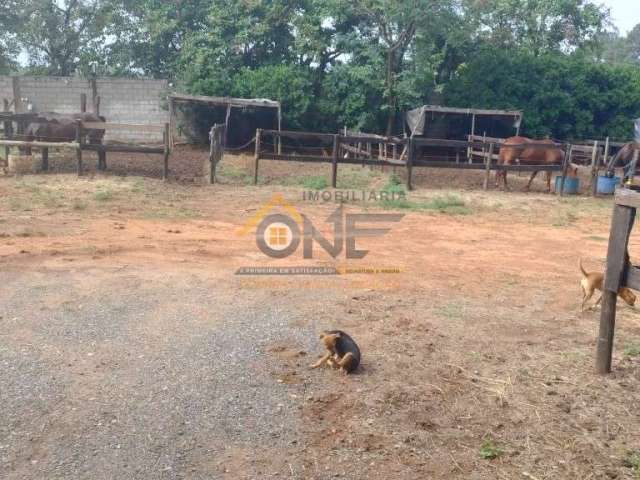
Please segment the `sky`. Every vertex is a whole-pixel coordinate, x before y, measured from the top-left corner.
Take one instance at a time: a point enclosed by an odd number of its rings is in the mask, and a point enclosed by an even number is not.
[[[610,8],[613,23],[617,26],[621,34],[626,34],[636,25],[640,23],[640,0],[601,0],[603,4]]]

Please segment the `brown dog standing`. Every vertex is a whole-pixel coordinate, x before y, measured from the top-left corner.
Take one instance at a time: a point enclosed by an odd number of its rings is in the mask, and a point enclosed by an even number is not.
[[[341,370],[345,374],[351,372],[357,368],[360,362],[361,356],[359,348],[355,341],[349,335],[339,330],[323,331],[320,337],[325,347],[328,351],[323,357],[311,366],[311,368],[317,368],[326,363]]]
[[[603,288],[604,274],[600,272],[586,272],[582,264],[582,260],[580,258],[579,265],[583,277],[581,281],[581,285],[583,292],[583,298],[581,310],[584,311],[586,303],[590,300],[596,290],[602,292]],[[621,287],[618,292],[618,296],[624,300],[629,306],[634,306],[636,299],[635,295],[628,287]],[[602,296],[601,294],[600,296],[592,308],[596,306],[600,303]]]

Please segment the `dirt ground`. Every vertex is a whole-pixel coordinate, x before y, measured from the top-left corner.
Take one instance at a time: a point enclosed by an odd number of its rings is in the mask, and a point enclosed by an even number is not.
[[[3,478],[397,479],[418,478],[502,479],[640,479],[640,318],[637,311],[619,302],[613,373],[605,378],[594,374],[594,353],[599,311],[580,312],[579,257],[590,271],[603,268],[612,200],[547,195],[540,180],[532,193],[520,193],[526,178],[513,176],[514,192],[481,191],[482,173],[432,170],[418,171],[415,190],[403,206],[350,201],[346,213],[405,213],[405,217],[382,237],[358,239],[358,247],[371,250],[363,260],[333,259],[316,247],[313,259],[303,259],[301,251],[284,260],[269,259],[257,249],[253,234],[239,235],[239,229],[277,192],[319,227],[337,205],[301,198],[329,170],[327,165],[300,166],[273,162],[261,168],[261,186],[249,186],[248,157],[225,158],[217,186],[203,185],[200,176],[203,153],[193,150],[174,166],[173,180],[165,183],[140,166],[145,176],[123,175],[133,160],[112,160],[109,173],[74,177],[71,163],[60,162],[53,173],[0,178],[0,404],[0,471]],[[359,371],[348,377],[328,369],[307,368],[321,353],[318,334],[329,327],[346,330],[358,341],[364,357]],[[362,273],[316,276],[235,276],[241,266],[285,266],[396,268],[399,273]],[[346,166],[340,170],[340,187],[360,191],[383,188],[391,173]],[[638,235],[632,234],[630,256],[640,259]]]

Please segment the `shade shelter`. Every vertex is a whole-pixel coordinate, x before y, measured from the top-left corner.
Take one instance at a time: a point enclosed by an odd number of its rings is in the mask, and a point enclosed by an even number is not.
[[[173,94],[168,96],[170,115],[170,129],[172,142],[178,137],[183,125],[179,125],[178,118],[197,135],[202,136],[205,140],[212,125],[217,123],[227,125],[224,134],[224,145],[232,147],[239,147],[252,140],[257,128],[281,130],[281,102],[267,99],[253,99],[188,95],[184,94]]]
[[[458,108],[430,105],[423,106],[406,112],[406,122],[411,136],[420,136],[428,138],[459,140],[465,140],[471,135],[485,135],[489,137],[505,138],[519,134],[522,117],[522,111],[492,110],[484,109]]]

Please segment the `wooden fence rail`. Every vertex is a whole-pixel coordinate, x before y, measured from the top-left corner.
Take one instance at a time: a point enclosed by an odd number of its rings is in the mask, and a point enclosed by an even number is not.
[[[170,156],[169,133],[169,124],[158,125],[140,124],[123,124],[96,122],[81,122],[79,125],[78,137],[81,144],[80,150],[93,151],[98,152],[98,170],[106,170],[107,166],[107,153],[131,153],[154,154],[163,155],[163,172],[162,176],[163,180],[167,180],[169,173],[169,160]],[[162,145],[113,144],[108,144],[98,143],[91,144],[84,142],[85,135],[88,130],[101,131],[115,130],[122,131],[162,132],[163,138]]]

